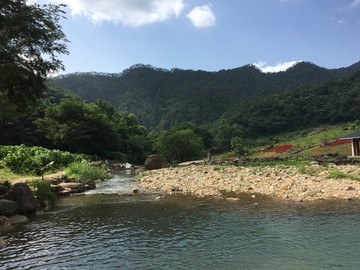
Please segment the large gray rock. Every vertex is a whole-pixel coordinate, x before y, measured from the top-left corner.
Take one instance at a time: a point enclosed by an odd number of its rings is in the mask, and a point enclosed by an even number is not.
[[[3,215],[9,217],[14,215],[17,214],[19,208],[17,203],[13,201],[4,199],[0,199],[0,216]]]
[[[144,165],[147,170],[161,169],[165,160],[163,156],[158,154],[154,154],[156,155],[150,155],[146,160]]]
[[[71,182],[69,183],[61,183],[58,185],[64,189],[70,189],[71,191],[71,193],[80,193],[85,191],[86,189],[84,184],[82,183]]]
[[[17,202],[19,209],[19,213],[24,214],[30,214],[34,213],[40,209],[41,208],[40,203],[34,196],[28,185],[25,183],[16,183],[10,191],[6,194],[1,197],[1,199],[5,199]]]
[[[9,218],[9,220],[11,225],[19,224],[28,223],[29,221],[29,220],[26,216],[22,215],[16,215]]]

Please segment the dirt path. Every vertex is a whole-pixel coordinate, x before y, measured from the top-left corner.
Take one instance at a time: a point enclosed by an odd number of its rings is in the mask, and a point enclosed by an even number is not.
[[[31,180],[33,180],[41,178],[41,176],[28,176],[24,177],[18,178],[11,180],[12,185],[13,184],[21,182],[25,182]],[[59,172],[44,175],[44,179],[58,178],[64,175],[65,173],[65,171],[57,171]]]

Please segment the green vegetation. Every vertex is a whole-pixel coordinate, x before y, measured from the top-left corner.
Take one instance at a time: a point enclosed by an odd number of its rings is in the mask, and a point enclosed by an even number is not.
[[[351,173],[346,173],[341,171],[337,169],[332,169],[327,178],[332,179],[345,179],[360,180],[360,175],[355,175]]]
[[[12,185],[12,183],[8,180],[3,180],[1,181],[0,182],[0,187],[3,186],[9,189],[11,189]]]
[[[246,66],[234,69],[214,72],[175,69],[171,70],[166,70],[143,65],[136,65],[119,74],[87,73],[79,73],[60,76],[54,79],[53,82],[79,95],[82,99],[94,102],[99,99],[109,101],[119,111],[133,112],[139,118],[139,122],[151,130],[161,130],[170,129],[183,123],[192,122],[198,125],[207,125],[216,121],[223,115],[231,120],[229,124],[240,124],[253,134],[259,124],[262,130],[258,130],[257,135],[261,135],[262,131],[266,129],[266,124],[270,124],[266,132],[276,133],[285,128],[299,128],[297,125],[301,120],[305,110],[325,109],[322,113],[309,115],[312,119],[304,124],[319,124],[319,117],[328,119],[333,118],[339,111],[344,109],[342,100],[348,100],[346,83],[341,87],[345,91],[341,99],[337,99],[341,105],[339,109],[331,105],[334,112],[327,116],[328,102],[324,102],[324,97],[333,100],[331,96],[332,89],[339,79],[347,81],[346,77],[354,75],[356,71],[360,71],[360,62],[350,67],[339,70],[330,70],[318,67],[312,63],[300,63],[284,72],[266,74],[260,72],[255,66]],[[242,109],[250,112],[243,118],[239,119],[242,123],[235,122]],[[287,121],[285,126],[283,118],[293,117],[292,122]],[[285,97],[277,103],[275,94]],[[316,104],[312,103],[311,98],[320,98]],[[329,88],[329,95],[324,94],[323,88]],[[305,105],[304,109],[298,110],[301,105]],[[335,121],[349,121],[343,118]],[[287,99],[287,93],[293,93]],[[270,102],[265,101],[269,96]]]
[[[319,174],[320,173],[322,169],[320,167],[310,166],[304,166],[306,165],[302,166],[298,168],[298,172],[302,174],[306,174],[311,176],[315,176]]]
[[[89,186],[94,188],[97,180],[102,180],[102,181],[109,177],[109,176],[104,166],[95,166],[93,165],[89,162],[85,160],[81,160],[83,161],[71,163],[67,169],[66,171],[66,175],[70,178],[74,178],[76,182],[82,183],[85,185],[89,185]]]
[[[262,161],[254,161],[246,162],[245,166],[255,167],[260,166],[295,166],[301,168],[310,162],[308,161],[310,160],[302,159],[292,159],[287,160],[280,160]]]
[[[0,126],[9,121],[13,121],[19,113],[23,113],[25,108],[36,101],[44,91],[46,78],[50,74],[63,69],[63,65],[56,55],[66,54],[68,53],[66,44],[67,40],[59,23],[64,14],[62,10],[63,5],[55,5],[51,4],[45,5],[29,4],[24,0],[2,0],[0,6],[0,75]]]
[[[201,158],[207,153],[216,154],[232,151],[232,156],[269,157],[293,157],[332,153],[346,155],[350,149],[339,143],[330,147],[327,143],[360,126],[360,111],[357,106],[360,102],[360,62],[346,68],[330,70],[305,62],[296,65],[285,72],[273,73],[263,73],[252,65],[215,72],[173,69],[165,70],[143,65],[136,65],[118,74],[82,73],[63,75],[47,81],[48,75],[64,68],[57,55],[67,54],[67,40],[58,22],[64,14],[62,5],[45,5],[29,4],[24,0],[3,0],[0,6],[0,146],[0,170],[11,179],[14,174],[41,174],[48,169],[56,169],[80,160],[83,154],[96,158],[107,158],[141,164],[150,153],[162,153],[171,163]],[[326,127],[315,132],[310,130],[320,126]],[[345,122],[352,122],[346,127],[338,125]]]
[[[56,195],[52,189],[50,183],[47,181],[41,180],[37,179],[39,180],[32,180],[27,182],[32,189],[33,189],[34,195],[40,202],[41,206],[44,207],[48,205],[52,207],[55,205],[56,201]]]
[[[155,142],[155,146],[157,150],[161,153],[167,158],[169,162],[180,162],[188,160],[198,159],[204,155],[204,147],[202,139],[198,136],[190,129],[179,130],[174,128],[173,130],[165,131],[161,133],[158,137]]]
[[[0,167],[5,168],[9,168],[13,172],[21,174],[40,175],[42,171],[42,168],[52,162],[53,162],[52,170],[58,169],[66,166],[75,161],[80,160],[84,158],[84,156],[58,150],[51,150],[41,147],[28,147],[24,145],[17,146],[0,146]]]

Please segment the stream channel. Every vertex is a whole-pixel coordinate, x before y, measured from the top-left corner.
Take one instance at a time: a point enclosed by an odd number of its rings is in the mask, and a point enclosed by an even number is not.
[[[113,178],[98,185],[97,189],[83,194],[60,199],[54,210],[32,217],[30,223],[14,227],[0,232],[0,236],[8,241],[7,247],[0,249],[0,269],[278,269],[317,269],[360,269],[360,201],[336,201],[301,204],[297,203],[290,204],[259,196],[255,200],[245,195],[238,201],[217,200],[212,198],[201,199],[185,195],[168,196],[160,200],[155,200],[156,194],[133,194],[133,189],[138,187],[137,182],[127,176],[116,174]]]

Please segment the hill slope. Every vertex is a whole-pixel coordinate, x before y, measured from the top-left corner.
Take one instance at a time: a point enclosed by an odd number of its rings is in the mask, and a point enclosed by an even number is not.
[[[331,70],[319,67],[311,63],[301,62],[284,72],[274,73],[263,73],[254,66],[249,65],[234,69],[212,72],[174,69],[166,70],[144,65],[136,65],[119,74],[89,73],[78,73],[60,76],[51,80],[56,84],[68,89],[88,101],[92,102],[101,99],[111,102],[117,110],[131,112],[137,115],[141,123],[150,128],[164,129],[181,123],[190,121],[199,124],[205,124],[216,120],[231,108],[246,100],[281,93],[307,85],[324,83],[339,78],[350,75],[360,70],[360,62],[346,68]]]

